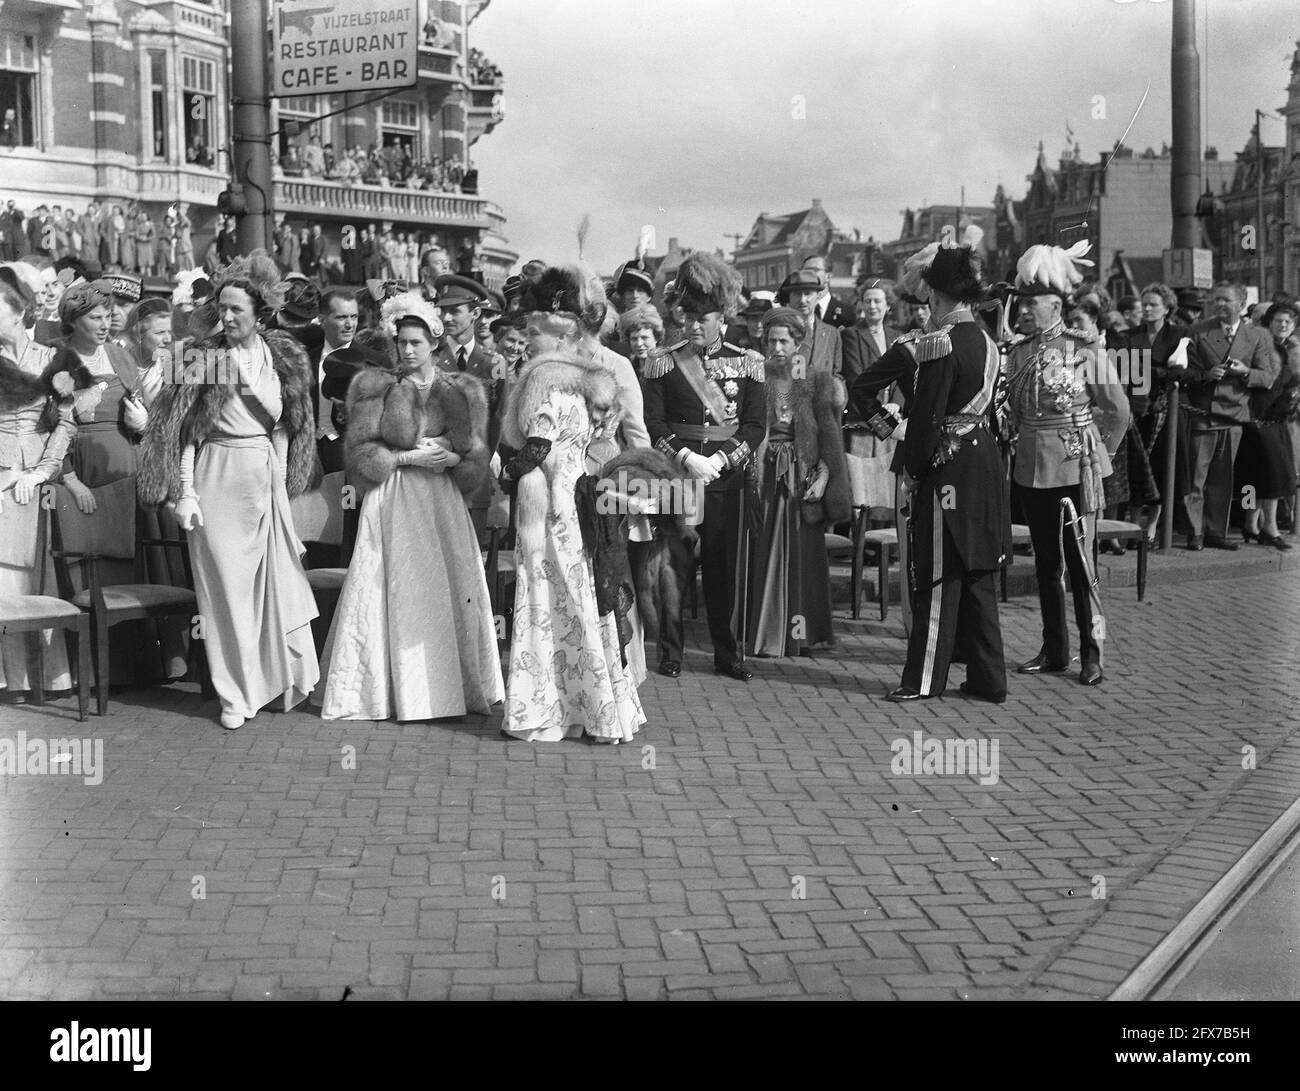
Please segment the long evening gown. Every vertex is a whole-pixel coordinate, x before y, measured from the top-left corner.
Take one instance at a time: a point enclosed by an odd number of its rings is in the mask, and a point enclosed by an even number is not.
[[[289,710],[307,697],[320,677],[310,624],[318,612],[300,560],[305,549],[293,530],[286,488],[273,438],[237,391],[227,400],[195,459],[194,486],[205,523],[189,534],[195,587],[213,684],[224,705],[248,719],[275,700]],[[271,418],[278,421],[282,409],[279,379],[271,365],[267,348],[259,339],[255,347],[265,358],[253,386],[239,388],[257,399]]]
[[[553,391],[540,407],[524,434],[550,439],[553,445],[544,464],[519,480],[519,497],[546,508],[539,551],[527,556],[522,531],[518,536],[515,617],[504,725],[505,732],[528,741],[553,741],[586,734],[606,743],[631,740],[645,719],[630,670],[623,667],[615,615],[598,613],[592,562],[584,552],[575,499],[576,480],[583,474],[592,427],[582,396]]]
[[[323,719],[411,721],[487,713],[506,696],[487,584],[473,525],[462,493],[445,473],[410,466],[399,467],[363,499],[356,545],[322,657],[326,683],[321,712]]]

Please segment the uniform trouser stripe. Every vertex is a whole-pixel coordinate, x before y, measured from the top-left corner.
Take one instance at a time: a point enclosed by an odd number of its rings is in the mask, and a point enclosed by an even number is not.
[[[944,558],[943,543],[944,523],[937,489],[932,496],[933,511],[932,548],[930,570],[925,574],[931,590],[929,617],[920,692],[928,695],[932,682],[942,609],[943,591],[942,575]]]

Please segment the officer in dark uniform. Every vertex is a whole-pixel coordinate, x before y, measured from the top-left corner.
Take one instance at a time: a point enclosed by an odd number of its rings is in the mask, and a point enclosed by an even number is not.
[[[722,341],[723,319],[734,312],[739,297],[739,278],[731,267],[712,255],[695,252],[682,263],[669,301],[682,321],[687,339],[660,350],[648,360],[644,370],[644,419],[652,443],[704,484],[703,520],[700,529],[700,555],[707,615],[717,672],[746,682],[752,679],[738,635],[744,632],[745,588],[748,582],[745,498],[746,466],[767,431],[763,359],[759,354]],[[681,615],[661,617],[659,639],[660,673],[672,678],[679,675],[684,637]],[[693,576],[685,564],[678,575],[682,590]]]
[[[902,452],[903,486],[910,495],[916,589],[907,657],[900,686],[888,695],[890,701],[902,702],[942,695],[955,648],[960,647],[967,666],[967,680],[960,689],[968,696],[1000,703],[1006,698],[1006,675],[994,577],[1010,550],[1010,526],[1001,460],[988,422],[1001,366],[998,349],[970,308],[983,294],[979,260],[970,246],[935,246],[911,259],[913,273],[928,286],[937,328],[933,333],[904,335],[877,363],[904,379],[906,370],[898,356],[905,353],[915,361],[915,385]],[[871,420],[872,385],[880,379],[865,371],[854,386],[855,403],[865,419]]]

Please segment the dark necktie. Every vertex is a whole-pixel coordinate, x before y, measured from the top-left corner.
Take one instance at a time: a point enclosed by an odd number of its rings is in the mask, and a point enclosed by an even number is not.
[[[458,351],[458,371],[465,372],[467,365],[468,350],[465,346],[461,346]]]

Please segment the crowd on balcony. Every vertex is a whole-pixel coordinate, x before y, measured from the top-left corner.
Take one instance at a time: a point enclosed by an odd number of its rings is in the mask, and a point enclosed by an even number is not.
[[[275,164],[276,176],[318,178],[339,181],[346,185],[362,184],[450,193],[474,193],[477,173],[456,155],[444,159],[440,156],[413,156],[410,143],[393,143],[381,146],[371,143],[367,149],[351,145],[340,157],[331,142],[322,143],[318,135],[313,134],[305,143],[290,143]]]
[[[42,203],[29,210],[19,209],[15,200],[9,199],[0,215],[0,257],[13,262],[26,255],[40,255],[55,263],[77,263],[86,274],[119,273],[165,277],[191,269],[195,263],[188,206],[184,201],[170,206],[157,218],[136,201],[123,205],[91,200],[80,214],[75,208]]]
[[[503,83],[503,74],[500,68],[486,58],[482,51],[472,47],[469,51],[469,61],[470,79],[473,84],[499,86]]]

